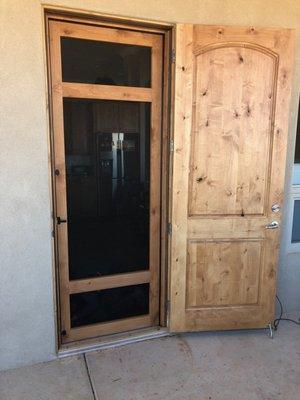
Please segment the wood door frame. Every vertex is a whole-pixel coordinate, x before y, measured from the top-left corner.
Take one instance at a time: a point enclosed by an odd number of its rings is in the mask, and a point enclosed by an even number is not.
[[[54,156],[53,115],[51,82],[49,24],[50,20],[81,23],[105,28],[112,27],[127,29],[133,31],[142,32],[157,33],[163,36],[163,60],[162,102],[161,123],[161,198],[160,249],[160,282],[159,287],[160,291],[159,306],[160,313],[159,326],[167,326],[168,283],[167,280],[169,272],[168,269],[168,253],[169,191],[170,170],[169,165],[170,138],[171,124],[171,71],[173,67],[171,60],[172,42],[174,25],[170,24],[158,24],[147,21],[133,20],[107,16],[85,16],[80,13],[62,12],[61,10],[45,8],[45,18],[47,53],[48,77],[48,90],[50,114],[50,139],[52,190],[52,202],[53,216],[57,216],[56,187],[55,183]],[[57,227],[55,220],[53,218],[54,257],[55,265],[56,297],[58,336],[58,348],[62,345],[61,329],[61,316],[58,259],[58,250]],[[129,96],[128,100],[135,100],[139,101],[149,95],[144,88],[140,88],[141,99],[132,97],[129,89]],[[141,271],[137,279],[138,283],[143,283],[148,277],[148,271]],[[64,84],[63,93],[73,96],[71,85]],[[90,92],[87,84],[84,89],[87,98],[94,98],[95,94]],[[116,287],[115,278],[107,276],[107,280],[110,287]],[[127,320],[115,322],[123,325],[123,330],[127,329]],[[124,275],[124,282],[128,282],[132,279],[129,273]],[[76,291],[77,284],[74,280],[70,288],[72,292]],[[114,323],[107,325],[107,334],[111,333],[111,328]],[[141,317],[137,317],[137,329],[142,322]],[[117,99],[119,95],[117,87],[113,87]],[[85,282],[90,291],[92,287],[89,282]],[[81,335],[72,337],[72,340],[80,339]],[[95,329],[95,336],[98,334]],[[100,96],[98,91],[96,96]]]

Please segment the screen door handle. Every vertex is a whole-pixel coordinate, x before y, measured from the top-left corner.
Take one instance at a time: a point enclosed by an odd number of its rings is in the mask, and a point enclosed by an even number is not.
[[[274,221],[270,222],[269,224],[267,224],[265,228],[268,229],[278,229],[279,225],[278,221]]]
[[[57,224],[59,225],[63,223],[66,223],[68,221],[65,219],[60,218],[62,217],[57,217]]]

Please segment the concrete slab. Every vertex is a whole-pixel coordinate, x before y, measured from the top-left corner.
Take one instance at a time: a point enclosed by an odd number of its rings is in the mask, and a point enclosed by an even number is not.
[[[87,358],[91,371],[91,376],[100,400],[155,400],[159,399],[182,400],[300,400],[300,327],[282,322],[273,340],[267,336],[267,331],[249,331],[188,334],[148,341],[114,349],[109,349],[87,354]]]
[[[5,371],[0,373],[0,399],[3,400],[93,400],[93,396],[86,371],[84,361],[82,356],[78,357],[72,357],[60,360],[56,360],[51,362],[38,364],[33,366],[19,368],[14,370]]]
[[[141,342],[121,347],[85,354],[96,393],[97,400],[272,400],[300,400],[300,327],[286,322],[281,322],[273,340],[268,338],[267,331],[246,331],[199,333],[187,334]],[[63,359],[0,373],[0,400],[93,400],[93,396],[82,356]],[[295,314],[290,317],[297,318],[300,314]]]

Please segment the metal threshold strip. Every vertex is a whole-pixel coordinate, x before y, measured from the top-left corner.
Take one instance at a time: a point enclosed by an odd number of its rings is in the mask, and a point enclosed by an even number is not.
[[[149,328],[141,329],[129,332],[122,333],[110,335],[102,337],[74,342],[64,345],[59,349],[58,354],[58,358],[62,358],[79,354],[86,353],[103,349],[112,348],[121,346],[142,341],[147,340],[163,337],[169,336],[171,335],[167,328],[161,327],[155,327],[153,328]]]

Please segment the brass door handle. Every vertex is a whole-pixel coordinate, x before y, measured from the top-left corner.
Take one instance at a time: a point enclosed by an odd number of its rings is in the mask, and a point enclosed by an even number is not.
[[[278,229],[279,225],[278,221],[273,221],[271,222],[264,227],[267,229]]]

